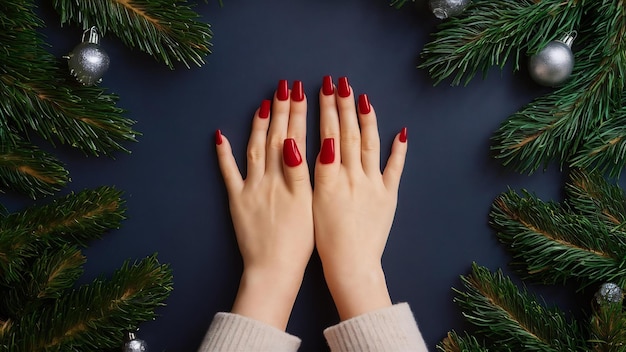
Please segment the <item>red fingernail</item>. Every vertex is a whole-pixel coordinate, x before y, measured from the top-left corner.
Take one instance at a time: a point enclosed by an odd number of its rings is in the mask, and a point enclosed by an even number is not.
[[[323,79],[322,93],[327,96],[335,94],[334,93],[334,88],[331,76],[324,76]]]
[[[264,119],[269,117],[270,109],[271,105],[271,101],[269,100],[263,100],[260,107],[259,113],[259,117]]]
[[[284,101],[288,99],[289,97],[289,93],[288,84],[287,80],[280,80],[278,86],[276,95],[277,95],[278,100]]]
[[[293,84],[291,95],[291,99],[295,101],[299,102],[304,100],[304,94],[302,81],[294,81]]]
[[[365,94],[360,94],[358,98],[358,102],[359,112],[362,114],[367,114],[371,111],[371,107],[368,96]]]
[[[223,141],[222,137],[221,130],[217,129],[215,133],[215,141],[216,145],[221,145]]]
[[[325,138],[323,141],[320,153],[320,155],[319,159],[322,164],[330,164],[334,162],[335,158],[334,138]]]
[[[285,164],[290,167],[294,167],[299,165],[302,163],[302,159],[296,143],[293,138],[289,138],[284,140],[283,152],[283,156]]]
[[[338,95],[341,97],[348,97],[350,94],[350,89],[347,77],[340,77],[338,83]]]
[[[399,137],[399,141],[403,143],[406,143],[407,139],[407,127],[403,127],[401,131]]]

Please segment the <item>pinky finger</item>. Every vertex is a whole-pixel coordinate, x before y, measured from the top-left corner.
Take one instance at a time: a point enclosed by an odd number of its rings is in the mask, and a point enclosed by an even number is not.
[[[383,173],[383,181],[387,189],[397,192],[399,185],[401,176],[404,166],[408,147],[407,142],[407,128],[405,127],[396,136],[393,143],[390,156],[389,157]]]
[[[215,141],[219,165],[228,193],[231,194],[243,188],[244,182],[232,152],[231,146],[227,138],[223,135],[219,129],[215,133]]]

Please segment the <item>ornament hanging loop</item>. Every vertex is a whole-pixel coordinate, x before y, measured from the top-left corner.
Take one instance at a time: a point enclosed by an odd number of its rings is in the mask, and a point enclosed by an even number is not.
[[[83,32],[82,40],[80,41],[85,42],[87,42],[95,44],[99,44],[100,40],[100,36],[99,36],[97,28],[93,26]],[[87,34],[88,36],[86,41],[86,38]]]
[[[569,32],[561,39],[559,40],[571,48],[572,45],[578,34],[576,30],[573,30]]]

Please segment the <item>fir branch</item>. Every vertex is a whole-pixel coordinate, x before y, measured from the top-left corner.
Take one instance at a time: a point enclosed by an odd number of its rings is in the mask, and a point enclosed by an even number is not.
[[[110,229],[118,228],[124,217],[125,208],[120,192],[111,187],[100,187],[93,190],[85,190],[76,194],[72,193],[49,204],[30,207],[21,212],[10,214],[0,220],[0,278],[7,283],[19,279],[24,273],[19,269],[24,267],[26,259],[34,257],[43,248],[52,244],[62,245],[66,243],[85,246],[88,241],[98,238],[106,231]]]
[[[454,290],[458,293],[455,300],[462,308],[467,319],[479,328],[479,333],[485,334],[496,346],[502,346],[494,350],[531,351],[578,351],[584,342],[579,340],[580,332],[575,322],[569,324],[562,313],[557,309],[547,309],[538,302],[536,298],[525,290],[519,290],[510,279],[504,276],[501,271],[492,274],[486,268],[473,264],[470,276],[461,276],[466,291]]]
[[[136,47],[163,62],[172,69],[176,61],[182,62],[187,68],[191,62],[199,66],[204,64],[204,58],[210,51],[212,33],[209,25],[196,20],[199,16],[186,1],[154,0],[55,0],[54,5],[61,16],[61,23],[76,22],[82,23],[84,29],[96,26],[103,35],[108,31],[113,31],[128,47]]]
[[[85,258],[77,247],[65,245],[59,248],[50,247],[40,252],[33,262],[29,261],[24,268],[24,274],[21,280],[6,288],[2,294],[3,299],[0,303],[3,307],[0,311],[0,316],[10,317],[13,321],[25,314],[29,314],[35,311],[51,299],[61,298],[65,291],[72,288],[75,282],[83,272],[82,266],[85,262]]]
[[[495,200],[490,214],[491,224],[497,231],[497,236],[513,254],[516,260],[513,265],[523,277],[542,281],[548,285],[574,278],[578,280],[583,287],[596,282],[623,282],[626,278],[626,242],[623,237],[612,233],[600,222],[566,210],[551,202],[544,202],[525,191],[523,198],[512,190],[501,195]]]
[[[10,351],[44,351],[51,350],[60,351],[97,350],[122,346],[124,332],[135,329],[141,322],[155,318],[155,309],[162,305],[172,290],[172,273],[168,266],[160,264],[154,255],[132,265],[127,262],[118,270],[114,274],[110,280],[98,279],[91,283],[64,295],[52,304],[21,318],[17,324],[13,324],[5,335],[2,344],[10,347]],[[38,330],[38,334],[31,333]]]
[[[26,135],[32,129],[52,143],[56,140],[95,155],[108,154],[118,150],[126,150],[120,143],[127,141],[135,141],[136,132],[131,129],[134,121],[122,117],[123,110],[115,106],[118,96],[105,94],[104,89],[96,87],[87,87],[69,81],[69,74],[60,70],[57,59],[43,49],[43,42],[36,29],[42,26],[42,22],[34,15],[31,4],[24,0],[9,0],[4,2],[0,16],[0,41],[5,49],[0,51],[0,119],[3,130],[0,134],[6,140],[18,133]],[[16,22],[13,18],[22,19]]]
[[[570,179],[565,188],[567,197],[567,202],[579,213],[589,218],[601,220],[610,231],[619,231],[624,232],[623,225],[626,221],[626,198],[622,189],[617,184],[609,184],[599,172],[590,172],[580,169],[571,171],[569,177]]]
[[[602,121],[598,127],[590,131],[580,148],[579,152],[571,160],[571,166],[590,169],[596,169],[602,172],[606,172],[611,176],[618,177],[626,163],[626,94],[622,93],[622,99],[621,108],[611,115],[607,121]]]
[[[590,343],[593,345],[591,351],[598,352],[625,352],[624,340],[626,342],[626,314],[621,303],[616,304],[604,303],[606,304],[595,305],[591,322],[591,330]]]
[[[580,41],[587,44],[575,53],[576,64],[570,81],[560,89],[551,94],[537,99],[509,118],[494,135],[494,150],[505,165],[509,165],[519,171],[531,173],[553,160],[558,160],[561,166],[573,160],[579,165],[593,166],[608,170],[616,176],[624,166],[618,149],[602,157],[592,155],[580,158],[579,151],[589,138],[597,140],[598,136],[594,131],[604,123],[614,118],[617,111],[621,108],[624,82],[621,78],[626,71],[626,44],[623,39],[626,34],[626,5],[622,0],[617,2],[605,0],[589,9],[590,12],[580,31]],[[614,129],[610,130],[615,124],[607,123],[608,130],[614,138],[619,136]],[[596,146],[598,141],[590,143],[587,148]],[[616,160],[621,164],[613,164]]]
[[[43,195],[50,195],[59,190],[66,185],[69,180],[68,172],[58,160],[50,154],[41,150],[34,145],[24,142],[17,136],[13,136],[13,142],[0,138],[0,192],[11,189],[25,194],[34,199]]]
[[[583,11],[585,0],[577,1],[543,1],[473,0],[461,16],[448,19],[439,25],[432,41],[425,45],[421,55],[425,61],[418,67],[426,69],[437,84],[449,77],[453,77],[452,85],[458,85],[462,80],[466,84],[480,71],[485,75],[492,66],[498,66],[502,68],[511,56],[514,61],[513,70],[518,70],[521,55],[526,52],[535,52],[556,36],[560,36],[578,27]]]
[[[474,336],[468,335],[466,332],[465,336],[461,336],[454,331],[448,333],[446,338],[436,346],[437,350],[447,352],[488,352],[489,350],[481,345]],[[506,352],[508,350],[499,350],[502,352]]]

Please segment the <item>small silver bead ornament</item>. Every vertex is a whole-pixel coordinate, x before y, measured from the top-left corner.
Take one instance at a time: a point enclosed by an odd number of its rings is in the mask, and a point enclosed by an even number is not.
[[[136,338],[135,334],[131,332],[128,332],[126,341],[122,349],[123,352],[148,352],[148,350],[147,343],[143,340]]]
[[[64,58],[68,59],[68,65],[70,70],[70,74],[74,76],[80,83],[86,86],[90,86],[101,82],[101,78],[107,70],[110,62],[109,57],[100,45],[100,39],[96,27],[92,27],[83,33],[82,42],[78,45]]]
[[[617,304],[622,303],[624,296],[622,288],[616,284],[612,283],[605,283],[600,286],[598,291],[596,292],[595,297],[598,304],[614,303]]]
[[[429,6],[434,15],[439,19],[445,19],[451,17],[456,16],[462,13],[471,1],[469,0],[429,0]]]
[[[549,87],[556,87],[561,85],[567,81],[572,73],[575,61],[571,47],[577,35],[577,31],[572,31],[559,40],[554,40],[548,43],[546,47],[530,58],[529,65],[529,72],[534,81],[541,85]]]

